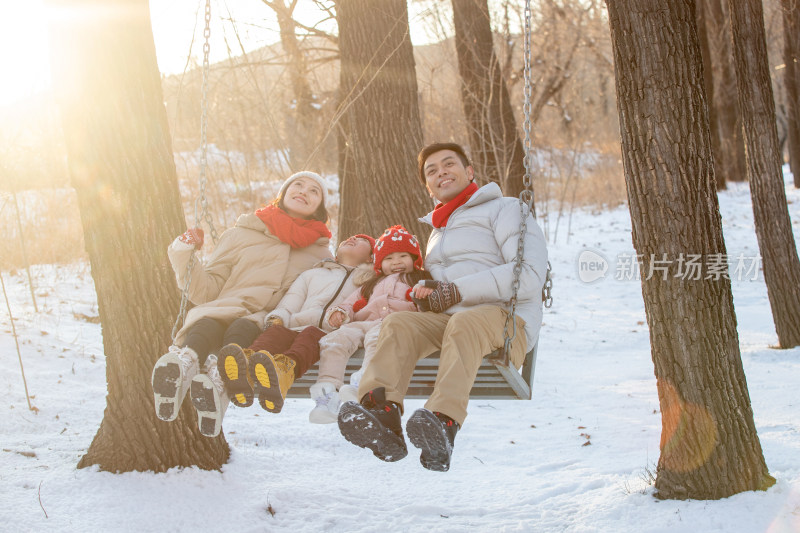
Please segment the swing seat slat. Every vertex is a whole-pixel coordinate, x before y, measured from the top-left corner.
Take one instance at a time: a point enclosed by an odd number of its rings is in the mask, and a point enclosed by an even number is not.
[[[506,367],[492,363],[486,358],[497,354],[496,352],[485,356],[470,394],[470,399],[521,399],[526,400],[531,398],[535,366],[538,348],[538,342],[531,351],[527,353],[522,367],[519,371],[512,366]],[[413,399],[427,399],[432,392],[438,370],[439,352],[433,354],[419,361],[414,372],[406,397]],[[309,398],[309,389],[316,381],[318,374],[318,365],[314,365],[299,379],[295,381],[288,393],[289,398]],[[363,349],[359,349],[349,360],[346,369],[345,383],[349,383],[350,375],[360,369],[363,359]]]

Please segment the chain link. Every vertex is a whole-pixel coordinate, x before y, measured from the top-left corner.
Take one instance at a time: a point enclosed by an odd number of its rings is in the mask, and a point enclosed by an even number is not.
[[[200,227],[202,220],[206,222],[214,244],[218,242],[218,234],[209,211],[206,195],[207,175],[207,134],[208,112],[208,92],[210,63],[209,59],[210,47],[211,0],[206,0],[204,15],[204,33],[201,99],[201,113],[200,136],[201,152],[199,166],[199,194],[194,203],[194,213],[195,227]],[[184,285],[182,291],[179,312],[171,333],[171,337],[174,345],[178,332],[184,323],[189,301],[188,296],[194,266],[196,262],[196,255],[193,249],[187,268]]]
[[[210,63],[209,59],[210,51],[210,32],[211,10],[210,0],[206,0],[204,18],[205,22],[204,33],[202,79],[201,114],[201,135],[200,180],[200,191],[199,196],[195,202],[195,224],[199,227],[201,221],[205,221],[209,228],[212,239],[216,245],[218,239],[218,235],[208,208],[208,202],[206,196],[207,172],[207,156],[208,102],[208,92]],[[200,209],[197,208],[200,203]]]
[[[525,237],[527,233],[528,216],[532,215],[535,221],[536,215],[534,201],[532,170],[531,110],[532,105],[531,36],[531,0],[525,0],[524,13],[524,87],[523,114],[524,148],[524,162],[525,173],[523,179],[524,187],[519,196],[520,215],[521,219],[517,253],[513,271],[512,296],[509,303],[511,310],[507,317],[504,328],[504,346],[500,354],[492,361],[507,367],[511,344],[517,335],[516,318],[516,311],[525,246]],[[542,292],[542,300],[546,308],[550,308],[552,304],[551,291],[552,287],[551,266],[548,260],[547,270]]]

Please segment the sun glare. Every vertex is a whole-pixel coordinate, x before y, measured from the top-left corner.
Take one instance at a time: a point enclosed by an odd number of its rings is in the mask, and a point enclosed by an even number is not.
[[[3,81],[0,85],[0,107],[10,105],[32,94],[46,90],[50,84],[50,75],[46,17],[47,9],[42,0],[4,2],[4,16],[0,18],[0,69]],[[187,65],[187,57],[191,54],[190,68],[202,62],[203,0],[150,0],[152,26],[160,71],[166,74],[180,73]],[[241,47],[248,51],[280,41],[274,13],[260,2],[243,2],[235,0],[211,0],[211,62],[217,62],[242,53]],[[326,16],[311,0],[301,0],[294,13],[303,24],[314,25]],[[420,32],[416,19],[420,13],[412,12],[412,38],[417,45],[428,40]],[[321,28],[326,31],[335,31],[335,23],[329,22]]]
[[[45,11],[43,4],[40,0],[27,0],[18,2],[8,2],[4,4],[4,13],[0,20],[0,69],[3,81],[0,85],[0,106],[9,105],[35,92],[39,92],[47,88],[50,79]]]

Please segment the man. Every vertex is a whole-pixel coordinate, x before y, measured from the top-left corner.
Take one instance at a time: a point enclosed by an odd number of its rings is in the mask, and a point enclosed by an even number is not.
[[[338,419],[340,430],[347,440],[358,446],[368,448],[383,461],[397,461],[408,455],[401,425],[403,400],[417,361],[440,349],[440,364],[434,389],[424,408],[416,411],[407,422],[406,429],[412,444],[421,450],[420,461],[425,468],[437,471],[448,471],[456,433],[466,418],[469,395],[483,357],[504,345],[504,328],[513,291],[513,270],[517,252],[521,214],[518,199],[503,197],[500,189],[494,182],[479,188],[474,183],[474,171],[462,147],[453,143],[437,143],[424,147],[418,157],[419,179],[439,204],[423,220],[433,226],[424,263],[435,280],[435,287],[414,287],[414,298],[427,300],[430,312],[396,312],[384,319],[375,357],[365,371],[359,386],[360,403],[348,402],[342,406]],[[543,234],[532,216],[528,215],[524,257],[520,279],[517,308],[517,335],[510,348],[509,359],[518,369],[537,340],[542,318],[541,292],[546,275],[547,253]]]

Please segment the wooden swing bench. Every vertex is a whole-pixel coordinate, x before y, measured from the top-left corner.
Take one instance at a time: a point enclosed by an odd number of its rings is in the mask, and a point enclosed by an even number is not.
[[[512,365],[507,366],[491,363],[488,358],[498,355],[498,350],[484,358],[470,394],[470,399],[516,399],[527,400],[531,399],[534,374],[538,346],[538,342],[527,354],[521,370],[517,371]],[[406,397],[413,399],[427,399],[432,392],[437,373],[439,360],[439,351],[417,362]],[[288,392],[288,398],[309,398],[309,387],[316,382],[319,367],[315,365],[300,378],[296,380]],[[360,369],[363,359],[363,349],[359,349],[350,359],[347,365],[345,383],[349,383],[350,375]]]

